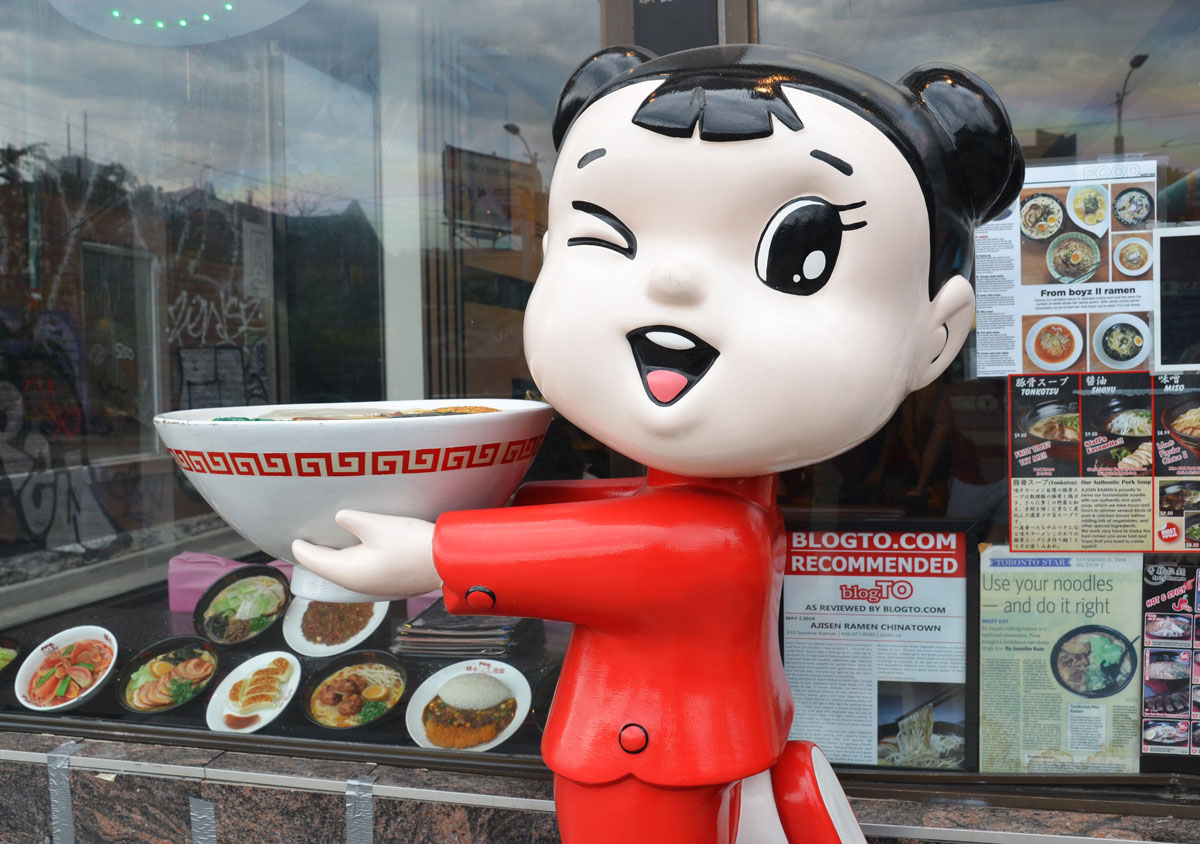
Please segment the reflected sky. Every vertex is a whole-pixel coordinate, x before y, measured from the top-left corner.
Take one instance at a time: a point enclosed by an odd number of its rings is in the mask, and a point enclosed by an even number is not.
[[[1150,57],[1131,77],[1123,112],[1126,152],[1166,158],[1170,165],[1188,172],[1200,166],[1200,6],[1191,0],[1141,0],[1137,4],[1110,0],[832,0],[809,4],[786,0],[758,0],[761,41],[817,51],[893,80],[912,67],[929,62],[948,62],[974,70],[995,88],[1008,108],[1021,143],[1033,143],[1037,129],[1078,136],[1078,156],[1085,158],[1112,154],[1116,123],[1115,99],[1129,70],[1128,59],[1142,52]]]
[[[378,147],[399,135],[417,138],[421,120],[437,119],[465,124],[461,142],[470,149],[525,161],[535,154],[547,178],[554,160],[548,125],[559,89],[579,60],[599,46],[598,0],[524,0],[499,4],[477,0],[396,5],[388,0],[312,0],[297,11],[256,32],[214,43],[151,48],[107,39],[71,22],[44,0],[0,4],[0,145],[42,144],[47,158],[56,161],[69,153],[100,163],[121,162],[140,183],[170,192],[211,186],[221,198],[244,200],[294,213],[334,213],[357,201],[372,219],[399,194],[435,192],[440,186],[418,184],[416,161],[399,182],[379,185]],[[439,96],[440,117],[420,109],[422,91],[466,81],[461,97]],[[390,62],[407,66],[418,56],[412,74],[388,73]],[[504,130],[505,123],[521,127],[520,136]],[[425,149],[421,154],[440,158],[441,150]]]

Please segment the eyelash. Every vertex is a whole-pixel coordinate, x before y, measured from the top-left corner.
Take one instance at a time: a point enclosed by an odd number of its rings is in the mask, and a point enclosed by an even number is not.
[[[572,202],[572,208],[591,215],[611,228],[626,241],[623,245],[613,241],[598,237],[575,237],[567,239],[567,246],[597,246],[609,249],[617,252],[632,260],[636,256],[637,246],[636,237],[628,227],[614,215],[606,209],[593,203],[578,200]]]

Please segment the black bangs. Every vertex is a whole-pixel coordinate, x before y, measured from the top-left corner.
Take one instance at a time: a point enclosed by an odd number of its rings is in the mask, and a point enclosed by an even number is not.
[[[770,136],[773,130],[772,116],[793,131],[803,129],[802,122],[782,93],[781,80],[757,77],[753,81],[708,73],[688,73],[684,72],[670,77],[641,104],[633,118],[634,124],[654,132],[673,137],[691,137],[699,122],[701,139],[707,141],[738,141]]]

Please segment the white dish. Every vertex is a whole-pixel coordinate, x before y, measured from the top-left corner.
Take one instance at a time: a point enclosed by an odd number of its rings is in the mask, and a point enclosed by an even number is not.
[[[1136,367],[1147,359],[1151,346],[1151,336],[1149,327],[1142,319],[1131,314],[1115,314],[1109,316],[1100,322],[1093,334],[1093,349],[1096,356],[1105,366],[1116,369],[1130,369]],[[1128,360],[1120,361],[1109,356],[1104,347],[1103,336],[1111,326],[1121,323],[1129,324],[1142,334],[1143,342],[1139,352]]]
[[[406,726],[413,740],[422,747],[433,749],[446,749],[432,743],[426,735],[422,718],[425,707],[436,697],[441,687],[451,678],[466,673],[484,673],[494,677],[506,685],[516,702],[516,711],[512,722],[492,740],[463,750],[476,752],[489,750],[506,741],[523,723],[529,712],[532,695],[528,681],[517,669],[505,663],[492,660],[468,660],[448,666],[427,678],[415,691],[410,698],[406,712]]]
[[[1099,237],[1108,231],[1112,214],[1110,191],[1101,184],[1076,184],[1069,188],[1066,205],[1066,211],[1069,217],[1081,228]],[[1104,206],[1102,218],[1090,223],[1075,212],[1074,202],[1077,195],[1084,190],[1096,190],[1103,198]]]
[[[1044,370],[1055,371],[1065,369],[1074,364],[1083,350],[1083,337],[1077,325],[1063,317],[1053,316],[1040,320],[1032,326],[1026,336],[1026,352],[1035,365]],[[1073,349],[1069,355],[1061,361],[1055,362],[1045,361],[1038,353],[1036,339],[1039,333],[1045,328],[1052,325],[1058,325],[1064,327],[1070,334],[1074,342]]]
[[[49,712],[69,710],[78,706],[96,694],[114,674],[118,656],[118,646],[114,635],[105,628],[92,625],[82,625],[66,629],[50,637],[31,650],[22,663],[15,677],[14,684],[17,698],[26,708],[39,712]],[[112,660],[104,673],[86,689],[82,690],[75,699],[52,706],[38,705],[28,698],[26,691],[37,670],[53,650],[67,648],[71,643],[87,639],[101,640],[112,649]]]
[[[249,733],[257,731],[270,723],[284,711],[299,687],[301,678],[300,666],[296,657],[284,651],[273,651],[254,656],[242,663],[229,673],[216,688],[206,710],[206,723],[210,730],[229,733]],[[249,726],[235,729],[226,725],[223,720],[225,715],[241,716],[241,713],[228,705],[228,695],[234,684],[247,677],[255,671],[269,664],[278,657],[285,657],[293,668],[289,678],[283,685],[278,703],[273,709],[256,712],[260,720]]]
[[[1117,247],[1114,262],[1123,274],[1134,276],[1144,274],[1154,262],[1153,247],[1146,239],[1134,237],[1121,240]],[[1140,244],[1146,251],[1147,258],[1140,268],[1133,269],[1127,267],[1121,256],[1126,245],[1132,243]]]
[[[335,645],[322,644],[309,641],[303,634],[301,624],[304,614],[311,602],[303,598],[294,598],[285,615],[282,629],[285,641],[291,649],[304,656],[317,657],[331,656],[348,651],[371,636],[386,617],[391,602],[381,601],[372,603],[372,614],[363,629],[347,640]]]

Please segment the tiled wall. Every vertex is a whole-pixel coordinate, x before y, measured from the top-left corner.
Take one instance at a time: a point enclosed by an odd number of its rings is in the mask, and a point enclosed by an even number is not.
[[[57,844],[73,835],[74,844],[379,844],[559,844],[550,783],[545,780],[458,774],[353,763],[233,753],[202,749],[90,741],[73,743],[69,737],[0,732],[0,844]],[[867,832],[953,842],[954,830],[975,830],[961,840],[978,841],[978,830],[1155,842],[1200,843],[1200,825],[1197,821],[856,798],[854,807]],[[875,837],[871,844],[888,844],[897,838]]]

